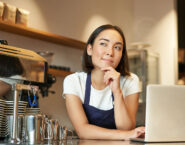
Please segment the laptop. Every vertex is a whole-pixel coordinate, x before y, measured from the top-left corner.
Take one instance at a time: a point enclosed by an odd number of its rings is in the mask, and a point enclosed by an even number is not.
[[[175,85],[149,85],[147,86],[146,99],[146,108],[145,129],[145,137],[143,138],[132,138],[131,141],[136,141],[148,143],[157,142],[185,142],[185,86]]]

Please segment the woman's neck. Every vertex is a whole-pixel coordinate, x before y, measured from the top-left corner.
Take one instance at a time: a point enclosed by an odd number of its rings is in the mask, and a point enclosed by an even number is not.
[[[91,76],[91,84],[95,89],[100,90],[104,89],[106,86],[105,82],[104,81],[104,72],[98,69],[94,69],[93,71],[92,69]]]

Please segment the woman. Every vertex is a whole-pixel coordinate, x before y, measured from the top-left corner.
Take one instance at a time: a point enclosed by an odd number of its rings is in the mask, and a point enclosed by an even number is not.
[[[119,140],[128,139],[133,137],[137,137],[144,133],[144,128],[142,127],[134,129],[136,124],[136,114],[138,106],[138,102],[139,94],[140,90],[138,84],[138,77],[135,75],[129,72],[128,64],[128,60],[126,48],[125,38],[123,33],[119,27],[110,25],[102,25],[95,30],[91,35],[88,40],[86,47],[84,51],[83,60],[83,67],[86,72],[80,72],[72,74],[66,77],[64,81],[64,85],[63,93],[66,99],[66,106],[68,113],[70,119],[78,135],[82,139],[102,139]]]

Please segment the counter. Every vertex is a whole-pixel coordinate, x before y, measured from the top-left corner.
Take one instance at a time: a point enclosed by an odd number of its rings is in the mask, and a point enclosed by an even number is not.
[[[53,143],[49,142],[51,143],[46,142],[39,144],[33,144],[36,145],[51,145],[49,144],[54,145],[145,145],[147,144],[137,142],[125,141],[117,141],[101,140],[85,140],[73,139],[71,140],[65,140],[58,142],[51,142]],[[185,141],[184,143],[152,143],[152,145],[185,145]],[[4,145],[9,143],[1,142],[0,141],[0,145]],[[21,145],[28,145],[28,143],[21,143],[23,144],[18,144]]]

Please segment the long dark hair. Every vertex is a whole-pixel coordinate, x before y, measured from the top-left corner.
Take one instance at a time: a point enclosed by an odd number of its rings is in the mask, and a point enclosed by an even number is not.
[[[109,24],[105,25],[103,25],[94,30],[92,34],[90,36],[86,44],[86,46],[84,50],[83,57],[82,66],[84,71],[86,72],[90,72],[92,71],[94,67],[92,63],[92,58],[87,53],[87,47],[89,44],[93,46],[94,41],[96,38],[100,33],[101,32],[108,29],[112,29],[117,31],[121,36],[123,40],[123,46],[122,57],[119,64],[118,65],[116,69],[117,71],[121,73],[122,76],[130,76],[128,61],[128,59],[126,47],[126,43],[125,38],[123,32],[118,26],[114,26]]]

